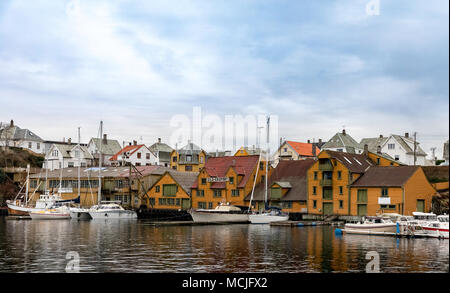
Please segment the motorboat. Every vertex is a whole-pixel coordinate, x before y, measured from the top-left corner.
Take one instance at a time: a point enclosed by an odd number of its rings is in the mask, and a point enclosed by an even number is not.
[[[437,215],[433,213],[416,212],[412,212],[414,218],[421,226],[425,226],[432,222],[436,222],[437,220]]]
[[[192,217],[194,222],[211,223],[249,223],[249,215],[240,208],[236,206],[231,205],[228,203],[225,204],[221,203],[216,208],[212,209],[201,209],[191,210],[190,213]]]
[[[69,208],[65,206],[62,206],[54,208],[38,211],[33,211],[29,213],[31,218],[34,220],[52,220],[71,219],[70,215]]]
[[[374,234],[383,233],[397,233],[397,224],[388,219],[380,217],[366,217],[363,221],[356,223],[349,223],[345,224],[345,228],[344,229],[346,233],[355,234],[367,234],[376,233]]]
[[[437,221],[434,221],[422,226],[423,230],[426,232],[428,236],[433,237],[448,239],[449,239],[449,216],[447,215],[439,215],[441,216],[437,216]]]
[[[70,207],[69,209],[70,215],[72,219],[87,220],[92,219],[92,218],[89,213],[90,209],[86,208],[76,207]]]
[[[90,208],[88,213],[92,219],[137,219],[137,213],[132,210],[127,210],[122,207],[118,202],[102,202],[98,205],[96,205]]]

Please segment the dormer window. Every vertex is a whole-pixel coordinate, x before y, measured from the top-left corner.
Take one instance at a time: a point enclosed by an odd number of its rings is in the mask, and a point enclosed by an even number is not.
[[[192,162],[192,156],[190,155],[186,155],[186,161],[188,162]]]

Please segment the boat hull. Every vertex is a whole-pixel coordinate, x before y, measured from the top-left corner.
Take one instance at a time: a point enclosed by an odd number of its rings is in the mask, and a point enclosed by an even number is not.
[[[356,233],[354,234],[361,233],[379,232],[392,233],[396,233],[397,229],[397,225],[394,223],[384,223],[380,224],[346,224],[345,227],[345,232],[348,233]]]
[[[447,228],[441,228],[427,227],[423,227],[423,229],[428,236],[433,237],[448,239],[449,239],[449,229]]]
[[[70,211],[70,216],[72,219],[87,220],[92,219],[88,211]]]
[[[30,215],[33,220],[56,220],[69,219],[71,218],[69,213],[53,213],[49,214],[47,213],[31,212]]]
[[[28,215],[32,212],[37,212],[45,210],[46,209],[28,207],[26,206],[22,206],[11,203],[7,203],[8,211],[9,215],[18,216],[23,216]]]
[[[256,214],[254,215],[249,215],[249,219],[252,224],[269,224],[273,222],[287,221],[289,218],[289,216],[284,216],[265,214]]]
[[[135,211],[125,210],[117,210],[115,211],[100,211],[102,212],[94,211],[90,211],[89,214],[91,218],[95,220],[98,219],[137,219],[137,215]]]
[[[191,211],[190,213],[194,222],[205,223],[249,223],[249,215],[247,214],[238,213],[216,212],[210,211],[212,212],[202,211]]]

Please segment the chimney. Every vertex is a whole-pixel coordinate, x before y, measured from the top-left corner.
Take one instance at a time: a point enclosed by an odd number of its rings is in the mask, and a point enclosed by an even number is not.
[[[104,134],[103,137],[103,144],[107,144],[107,134]]]
[[[71,138],[68,138],[68,143],[70,146],[71,142]]]
[[[137,146],[135,145],[137,145],[137,141],[135,140],[133,140],[133,145]]]
[[[65,143],[65,137],[63,137],[63,143]]]
[[[379,144],[377,147],[377,153],[380,154],[381,154],[381,147]]]
[[[364,148],[363,155],[367,157],[368,155],[368,144],[364,144]]]
[[[161,143],[161,138],[158,138],[158,143]]]
[[[310,140],[307,140],[307,143],[310,144]]]
[[[316,147],[313,143],[312,145],[312,153],[313,157],[316,157]],[[309,144],[309,141],[308,142]]]
[[[342,134],[345,135],[346,135],[346,133],[345,129],[343,129]]]
[[[384,135],[380,134],[379,138],[383,138],[383,136]]]
[[[409,133],[405,133],[405,137],[408,138],[409,138]]]
[[[319,138],[319,144],[323,143],[322,142],[322,140],[323,139]]]
[[[233,158],[232,162],[232,166],[235,166],[236,162]]]
[[[10,125],[10,127],[14,127],[14,122],[11,118]]]

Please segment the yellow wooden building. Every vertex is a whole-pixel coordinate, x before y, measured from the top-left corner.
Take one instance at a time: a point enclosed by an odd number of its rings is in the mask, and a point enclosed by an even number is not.
[[[178,150],[172,150],[170,157],[170,167],[174,170],[184,172],[199,172],[205,165],[207,158],[207,153],[199,147],[191,142],[189,142],[186,146]]]

